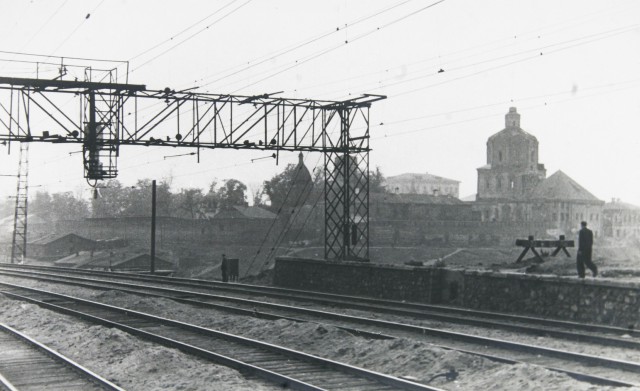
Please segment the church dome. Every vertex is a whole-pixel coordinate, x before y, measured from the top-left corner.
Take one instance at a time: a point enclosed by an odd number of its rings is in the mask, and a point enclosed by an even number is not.
[[[510,107],[508,112],[505,116],[505,128],[489,137],[488,142],[495,141],[499,139],[510,138],[515,137],[525,139],[525,140],[537,143],[536,137],[530,134],[523,130],[520,126],[520,115],[515,107]]]
[[[499,132],[490,136],[487,142],[487,163],[493,167],[508,166],[528,166],[532,168],[538,163],[538,142],[536,137],[526,132],[520,128],[520,115],[515,107],[511,107],[505,117],[505,128]]]
[[[294,184],[302,184],[306,185],[312,181],[312,177],[309,170],[304,163],[303,153],[299,153],[299,161],[296,167],[296,173],[294,179]]]
[[[292,184],[291,193],[287,199],[286,206],[295,207],[304,205],[307,201],[312,189],[313,185],[312,177],[310,172],[304,163],[303,154],[299,153],[299,161],[295,169]]]

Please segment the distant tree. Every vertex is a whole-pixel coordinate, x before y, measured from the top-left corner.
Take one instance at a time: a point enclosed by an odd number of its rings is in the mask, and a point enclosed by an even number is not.
[[[33,199],[29,200],[28,207],[28,214],[35,214],[42,218],[46,220],[52,219],[51,210],[51,196],[48,192],[44,191],[37,191]]]
[[[106,182],[103,186],[98,189],[98,197],[91,200],[92,216],[97,218],[100,217],[116,217],[121,215],[126,208],[125,195],[126,190],[118,180],[113,179]]]
[[[116,180],[109,180],[104,187],[99,189],[100,196],[96,199],[92,200],[93,217],[147,216],[151,216],[152,192],[152,180],[148,179],[142,179],[137,182],[135,186],[125,187]],[[172,201],[173,195],[171,194],[169,184],[163,181],[156,185],[156,215],[167,216],[171,215]]]
[[[150,216],[152,204],[152,179],[142,179],[137,181],[136,185],[129,188],[125,188],[123,196],[124,200],[124,208],[120,214],[124,216]],[[172,209],[172,200],[173,196],[170,191],[170,187],[167,182],[162,181],[156,185],[156,214],[159,216],[170,216]]]
[[[203,200],[203,204],[205,211],[213,213],[217,211],[220,203],[217,186],[218,184],[216,180],[213,180],[209,186],[208,192],[204,195]]]
[[[319,202],[318,200],[322,201],[324,194],[325,179],[324,176],[324,167],[316,167],[313,171],[312,177],[313,179],[313,187],[309,199],[314,203]]]
[[[0,202],[0,216],[4,217],[13,215],[14,213],[15,206],[15,202],[12,202],[9,200],[10,201]]]
[[[253,205],[256,206],[266,206],[265,202],[264,197],[266,194],[264,188],[265,187],[259,187],[258,189],[252,192],[252,197]]]
[[[376,166],[375,171],[370,171],[369,176],[369,189],[370,193],[385,193],[387,192],[384,186],[385,178],[379,166]]]
[[[204,200],[204,195],[202,189],[192,188],[188,189],[182,189],[180,193],[174,195],[174,215],[179,217],[184,216],[194,219],[198,216],[199,212],[203,210]]]
[[[36,214],[46,220],[54,220],[79,219],[84,218],[90,215],[88,202],[82,199],[75,197],[72,192],[67,192],[50,194],[47,192],[37,192],[33,200],[29,201],[29,212]]]
[[[269,180],[263,182],[264,193],[268,196],[270,203],[270,210],[277,211],[285,204],[296,175],[296,164],[289,164],[285,167],[284,171],[276,175]]]
[[[54,220],[63,220],[67,219],[71,220],[84,218],[90,216],[89,205],[86,200],[80,199],[75,197],[72,192],[65,192],[63,193],[54,193],[51,197],[51,207],[50,205]]]
[[[222,187],[218,189],[217,193],[219,197],[219,205],[220,209],[228,209],[234,206],[243,206],[247,205],[246,199],[246,195],[247,187],[244,183],[235,179],[229,179],[224,182]]]

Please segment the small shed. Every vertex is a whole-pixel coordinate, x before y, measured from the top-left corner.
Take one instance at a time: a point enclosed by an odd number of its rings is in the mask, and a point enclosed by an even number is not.
[[[96,242],[92,240],[73,233],[65,234],[53,234],[45,236],[28,243],[27,248],[27,256],[43,260],[54,260],[62,258],[72,254],[77,254],[81,251],[91,251],[95,250]]]
[[[150,255],[146,253],[140,253],[125,257],[115,255],[106,257],[100,257],[90,262],[77,266],[85,269],[93,269],[117,271],[127,271],[131,272],[140,271],[149,271],[151,259]],[[171,262],[156,256],[155,257],[155,271],[174,271],[175,265]]]
[[[80,252],[71,254],[59,259],[54,261],[54,265],[59,267],[80,268],[84,265],[109,256],[109,253],[106,251],[80,251]]]
[[[208,215],[212,232],[212,240],[216,242],[225,243],[254,243],[264,236],[264,232],[269,229],[275,219],[277,219],[277,215],[265,209],[254,206],[234,206],[220,211],[218,211],[214,216]]]
[[[112,238],[110,239],[98,239],[96,242],[96,248],[100,250],[110,249],[114,249],[126,247],[130,244],[126,239],[120,238]]]

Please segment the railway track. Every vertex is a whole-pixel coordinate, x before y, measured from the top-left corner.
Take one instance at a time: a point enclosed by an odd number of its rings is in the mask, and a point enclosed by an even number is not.
[[[34,278],[44,278],[56,275],[72,279],[72,275],[87,276],[95,282],[97,276],[101,276],[104,282],[135,281],[135,284],[118,285],[125,289],[137,286],[152,288],[168,287],[172,289],[177,287],[192,288],[204,292],[230,292],[236,296],[215,295],[218,299],[251,305],[268,306],[268,303],[241,299],[236,295],[243,295],[248,297],[263,296],[287,302],[312,303],[333,308],[347,308],[372,313],[394,315],[427,320],[505,330],[537,336],[547,336],[567,340],[627,348],[640,349],[640,331],[603,325],[588,324],[465,309],[453,307],[421,304],[312,292],[257,286],[247,286],[240,284],[229,284],[198,280],[177,279],[168,277],[144,276],[119,273],[81,271],[74,269],[63,269],[52,267],[29,266],[23,267],[10,266],[4,270],[32,270]],[[0,274],[5,266],[1,265]],[[83,281],[83,277],[75,281]]]
[[[127,309],[37,289],[10,284],[3,283],[2,293],[9,297],[30,302],[40,306],[110,327],[115,327],[143,338],[196,355],[214,362],[234,368],[244,373],[271,381],[285,388],[308,390],[439,390],[436,388],[368,370],[314,356],[301,352],[211,329]]]
[[[81,391],[93,390],[125,391],[123,389],[78,364],[55,351],[7,325],[0,323],[0,376],[0,388],[12,391],[41,390]]]
[[[133,284],[112,281],[84,279],[76,277],[66,281],[64,277],[46,276],[40,273],[34,276],[44,281],[68,283],[102,289],[117,289],[131,293],[148,295],[153,290],[155,295],[194,305],[204,306],[241,314],[269,319],[287,318],[292,320],[325,323],[329,320],[336,322],[335,326],[370,337],[392,338],[396,335],[406,335],[427,337],[430,342],[448,349],[453,349],[508,363],[526,362],[543,366],[549,369],[566,373],[578,379],[594,383],[621,386],[628,386],[640,383],[640,363],[610,359],[602,357],[575,353],[483,337],[402,323],[340,314],[284,305],[196,292],[149,286],[140,286],[140,282]],[[621,341],[626,343],[628,349],[638,349],[636,341],[602,337],[595,339],[602,344],[606,344],[609,338],[613,346],[619,345]],[[226,301],[242,305],[248,308],[240,308],[216,304],[217,301]],[[580,373],[585,365],[589,366],[589,374]],[[261,306],[260,311],[256,311],[256,306]],[[271,312],[262,309],[267,307]],[[291,317],[292,313],[298,317]]]
[[[555,336],[576,341],[598,343],[602,335],[614,336],[605,340],[604,344],[628,347],[630,343],[640,342],[640,330],[592,324],[474,310],[449,306],[393,301],[380,299],[287,289],[282,288],[169,277],[81,270],[75,269],[28,265],[0,265],[0,270],[22,270],[45,271],[61,275],[100,276],[110,280],[127,281],[134,281],[139,284],[189,288],[212,292],[229,292],[235,295],[245,295],[250,297],[261,296],[279,300],[293,301],[379,313],[420,318],[424,319],[476,326],[497,328],[536,335]],[[632,337],[632,340],[614,337],[623,335]]]

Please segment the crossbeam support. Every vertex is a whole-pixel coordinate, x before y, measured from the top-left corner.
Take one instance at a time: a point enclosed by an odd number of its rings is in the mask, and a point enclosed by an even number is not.
[[[85,178],[92,183],[118,176],[117,163],[121,145],[181,147],[188,148],[275,151],[309,151],[325,153],[325,256],[334,259],[368,259],[369,121],[369,110],[372,103],[387,98],[381,95],[365,95],[343,101],[280,98],[272,94],[248,96],[200,93],[191,90],[177,91],[170,88],[159,90],[147,89],[145,85],[108,82],[33,79],[0,77],[0,141],[64,143],[82,144]]]

